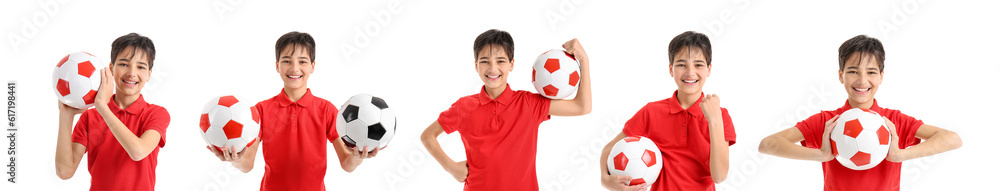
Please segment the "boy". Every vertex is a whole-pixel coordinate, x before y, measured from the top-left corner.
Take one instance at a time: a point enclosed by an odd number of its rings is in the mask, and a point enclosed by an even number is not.
[[[729,147],[735,143],[735,132],[728,110],[720,107],[720,98],[715,94],[704,95],[702,88],[711,73],[711,45],[707,36],[701,33],[688,31],[674,37],[668,46],[669,72],[678,88],[669,99],[648,103],[627,121],[622,131],[603,148],[601,159],[607,159],[614,144],[627,136],[642,136],[651,139],[661,151],[663,166],[657,179],[651,186],[651,190],[714,190],[715,183],[720,183],[726,179],[729,166]],[[629,187],[632,177],[610,175],[606,162],[600,162],[602,185],[609,190],[642,190],[651,185],[644,183]]]
[[[326,142],[332,142],[343,170],[351,172],[366,158],[374,157],[378,152],[377,148],[370,152],[363,152],[357,148],[348,148],[342,141],[336,131],[336,116],[338,109],[329,101],[312,95],[306,83],[315,68],[315,42],[310,34],[293,31],[282,35],[277,41],[275,47],[275,69],[284,83],[282,91],[272,98],[262,101],[255,105],[261,116],[260,120],[261,130],[256,142],[242,151],[238,151],[231,147],[220,152],[210,146],[205,147],[222,160],[231,162],[233,166],[245,173],[252,170],[257,150],[261,143],[264,143],[263,156],[266,164],[263,178],[261,182],[261,190],[325,190],[324,178],[327,166],[327,149]]]
[[[95,99],[95,109],[76,109],[61,103],[59,105],[59,127],[55,160],[56,171],[59,178],[68,179],[73,176],[84,154],[88,153],[88,168],[92,177],[90,190],[153,190],[155,186],[155,173],[158,152],[165,144],[165,132],[171,118],[165,108],[145,102],[140,93],[145,84],[149,80],[155,57],[155,47],[150,39],[135,33],[131,33],[118,38],[112,43],[111,60],[107,68],[101,70],[101,83]],[[82,113],[75,126],[72,126],[74,116]]]
[[[539,190],[535,169],[538,126],[552,115],[561,116],[576,116],[589,114],[591,106],[591,98],[589,72],[589,60],[581,44],[574,38],[563,45],[567,52],[576,58],[580,64],[581,79],[576,97],[572,100],[551,100],[532,92],[511,90],[507,82],[507,77],[514,67],[514,41],[508,32],[492,29],[479,35],[475,41],[473,49],[474,53],[475,68],[484,84],[480,93],[463,97],[458,100],[422,133],[421,140],[432,156],[459,182],[465,182],[465,190]],[[460,130],[468,161],[456,162],[445,154],[436,138],[443,132],[452,133]]]
[[[787,158],[822,162],[824,178],[824,190],[899,190],[901,162],[907,160],[931,155],[958,148],[962,143],[960,138],[956,133],[934,126],[925,124],[920,120],[904,114],[899,111],[880,107],[874,97],[883,79],[885,54],[881,41],[861,34],[844,42],[839,49],[839,78],[849,97],[844,106],[834,111],[822,111],[798,123],[792,127],[769,136],[762,140],[759,146],[759,152]],[[839,114],[851,108],[862,108],[877,112],[883,116],[891,135],[890,148],[885,160],[873,168],[861,171],[851,170],[832,160],[836,157],[830,151],[830,133]],[[801,142],[802,146],[795,145],[796,142]],[[921,143],[921,139],[926,141]]]

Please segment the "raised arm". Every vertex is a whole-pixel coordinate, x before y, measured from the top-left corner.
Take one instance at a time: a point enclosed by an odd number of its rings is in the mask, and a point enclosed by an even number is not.
[[[709,125],[710,155],[709,164],[711,177],[716,184],[721,183],[727,178],[729,166],[729,141],[725,140],[724,131],[724,120],[722,114],[720,103],[720,98],[714,94],[707,94],[703,99],[700,106],[704,113]]]
[[[149,130],[142,132],[140,136],[133,134],[107,106],[115,87],[115,82],[111,72],[106,68],[101,70],[101,84],[95,99],[95,108],[104,120],[112,133],[132,160],[137,161],[141,160],[153,151],[158,144],[161,137],[160,133],[154,130]]]
[[[576,39],[569,40],[563,46],[569,54],[573,55],[580,62],[580,81],[576,96],[573,100],[551,100],[550,105],[549,114],[559,116],[576,116],[590,114],[592,105],[589,69],[589,59],[580,42]]]
[[[59,102],[59,107],[60,111],[59,116],[59,123],[56,148],[55,161],[56,172],[58,177],[63,180],[71,178],[75,173],[81,160],[83,155],[86,151],[86,147],[79,143],[72,142],[73,120],[76,115],[85,111],[85,109],[76,109]]]

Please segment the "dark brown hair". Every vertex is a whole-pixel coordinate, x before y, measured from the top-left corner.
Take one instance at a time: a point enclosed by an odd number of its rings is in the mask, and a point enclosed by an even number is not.
[[[310,62],[315,63],[315,42],[313,38],[310,34],[296,31],[292,31],[285,34],[280,37],[277,41],[275,45],[275,55],[276,61],[280,60],[280,55],[282,51],[287,46],[291,45],[293,48],[292,52],[294,53],[294,48],[296,45],[300,45],[304,47],[308,53],[310,57]]]
[[[509,61],[513,62],[514,58],[514,44],[513,40],[511,36],[508,32],[500,30],[495,29],[491,29],[482,33],[475,39],[473,48],[474,52],[474,55],[478,60],[479,56],[479,52],[484,48],[491,45],[495,45],[499,46],[504,49],[508,57]]]
[[[871,55],[876,59],[880,74],[884,68],[885,52],[882,43],[878,39],[863,35],[858,35],[844,42],[839,48],[839,69],[843,72],[847,61],[852,54],[856,52],[860,53],[859,56],[859,62],[864,55]]]
[[[704,34],[692,31],[687,31],[674,37],[670,42],[668,48],[669,57],[670,61],[669,62],[672,67],[675,56],[685,47],[697,48],[701,50],[705,58],[708,65],[711,66],[712,57],[712,53],[711,44],[709,38]]]
[[[142,36],[136,33],[131,33],[121,36],[114,40],[112,44],[111,57],[111,63],[114,63],[117,56],[121,54],[129,47],[133,47],[131,55],[134,57],[137,50],[142,50],[146,54],[148,67],[151,69],[153,68],[153,62],[155,58],[155,48],[153,42],[148,37]]]

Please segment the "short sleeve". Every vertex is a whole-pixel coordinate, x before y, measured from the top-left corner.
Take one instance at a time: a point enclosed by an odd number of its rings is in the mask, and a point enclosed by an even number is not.
[[[527,103],[531,104],[529,108],[531,108],[534,115],[537,121],[546,121],[550,119],[552,115],[549,115],[550,105],[551,107],[551,99],[543,97],[539,94],[535,93],[530,93],[529,91],[527,98]]]
[[[438,117],[437,121],[444,131],[449,134],[453,132],[461,130],[461,123],[478,103],[476,103],[475,97],[463,97],[458,100],[447,110],[442,112]]]
[[[915,136],[920,126],[924,124],[922,121],[898,111],[894,111],[896,112],[890,117],[886,117],[895,125],[897,134],[900,138],[899,145],[900,148],[906,148],[917,144],[921,142],[921,140]]]
[[[626,122],[622,131],[626,136],[647,136],[648,128],[648,115],[647,105],[640,109],[636,114]]]
[[[336,106],[331,103],[327,102],[324,112],[326,115],[327,120],[326,125],[327,136],[328,140],[332,143],[340,137],[337,131],[336,126],[338,118],[337,115],[339,111]]]
[[[731,117],[727,109],[723,108],[721,109],[724,123],[724,137],[726,141],[728,141],[730,146],[734,145],[736,140],[736,135]]]
[[[166,130],[170,122],[170,118],[169,114],[165,108],[161,107],[155,107],[155,109],[149,113],[149,117],[144,124],[142,132],[144,133],[145,131],[152,130],[157,131],[161,136],[157,147],[163,148],[165,144]]]
[[[86,147],[88,144],[89,119],[92,114],[91,109],[86,112],[82,113],[73,129],[72,138],[71,137],[72,142],[79,143]]]
[[[800,144],[806,147],[811,148],[820,148],[822,144],[822,135],[824,131],[825,125],[825,118],[822,112],[813,115],[806,119],[797,123],[795,126],[801,133],[804,139]]]
[[[264,101],[261,101],[256,104],[251,111],[256,112],[259,117],[258,125],[259,124],[261,129],[258,132],[258,141],[263,141],[265,136],[263,132],[265,132],[263,128],[265,123],[264,122],[266,119],[266,115],[264,115],[264,107],[263,105]]]

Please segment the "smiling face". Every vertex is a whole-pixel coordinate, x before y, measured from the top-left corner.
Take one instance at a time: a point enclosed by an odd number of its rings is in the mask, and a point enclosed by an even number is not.
[[[140,94],[141,90],[149,78],[151,71],[146,53],[141,49],[136,49],[130,45],[122,51],[114,60],[109,67],[112,70],[116,85],[116,94],[120,96],[135,96]]]
[[[711,67],[707,62],[700,48],[684,47],[674,56],[670,69],[670,75],[674,80],[677,85],[679,94],[682,94],[698,96],[702,93],[702,88],[706,80],[709,76],[711,72]]]
[[[310,57],[309,53],[304,46],[298,45],[294,45],[286,46],[279,55],[279,59],[276,62],[276,70],[284,83],[284,88],[287,90],[294,90],[307,88],[307,80],[313,71],[315,64]]]
[[[869,54],[861,54],[855,51],[845,62],[844,68],[838,72],[840,81],[843,85],[849,96],[849,100],[852,106],[866,105],[874,100],[874,95],[877,91],[882,81],[883,73],[879,68],[879,65],[875,57]]]
[[[501,89],[506,89],[508,73],[513,69],[513,63],[504,49],[500,46],[496,45],[489,45],[480,50],[480,51],[476,56],[476,69],[482,81],[484,82],[486,89],[494,90]]]

